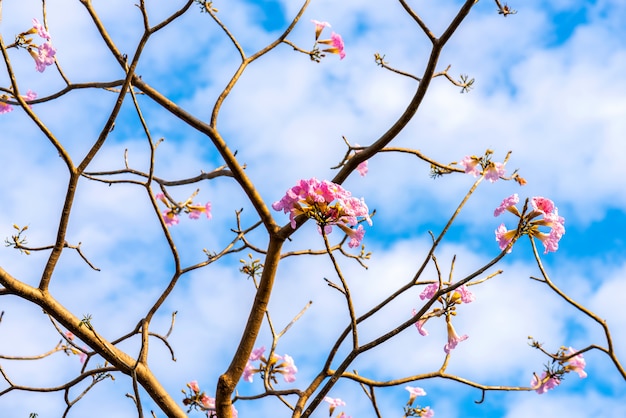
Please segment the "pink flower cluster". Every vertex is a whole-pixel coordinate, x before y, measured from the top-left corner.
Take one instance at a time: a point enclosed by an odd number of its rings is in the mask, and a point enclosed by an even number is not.
[[[37,19],[33,17],[33,26],[31,30],[26,33],[36,33],[46,41],[39,46],[32,44],[34,47],[27,47],[28,51],[35,61],[37,71],[43,72],[47,66],[54,64],[55,60],[56,51],[51,42],[51,36]]]
[[[558,244],[561,238],[565,233],[564,222],[564,218],[558,215],[558,209],[551,200],[543,197],[533,197],[530,201],[533,209],[529,214],[524,217],[523,222],[522,233],[538,239],[544,244],[545,249],[544,254],[558,250]],[[505,211],[508,211],[519,217],[522,216],[515,205],[519,202],[519,198],[517,194],[513,194],[503,200],[501,204],[494,210],[494,216],[498,216]],[[496,239],[501,250],[505,250],[516,234],[517,230],[508,230],[503,223],[495,231]],[[539,231],[540,227],[546,227],[550,228],[549,234]],[[540,215],[542,218],[536,220]],[[512,250],[509,248],[508,253]]]
[[[10,104],[3,101],[0,101],[0,114],[8,113],[12,111],[14,109],[13,108]],[[37,98],[37,94],[36,93],[31,91],[32,90],[28,90],[26,94],[27,95],[22,96],[26,101],[30,101],[35,99]],[[3,100],[9,100],[9,96],[5,95],[1,95],[0,98]]]
[[[329,39],[319,40],[322,30],[327,27],[330,28],[331,26],[328,22],[313,20],[310,21],[315,24],[315,39],[316,43],[327,45],[330,47],[321,51],[339,55],[341,60],[345,57],[344,44],[342,37],[338,34],[334,32],[331,33],[331,38]]]
[[[85,363],[87,356],[84,351],[86,349],[84,346],[82,350],[71,344],[68,344],[63,347],[65,347],[64,351],[68,356],[72,354],[74,355],[78,355],[81,363]],[[69,342],[74,343],[75,336],[71,331],[65,331],[65,337]]]
[[[492,183],[505,175],[504,163],[495,163],[484,157],[470,156],[466,156],[459,163],[464,169],[466,173],[477,177],[484,173],[484,177]],[[492,155],[489,151],[486,155]]]
[[[190,407],[188,413],[193,408],[209,412],[211,416],[217,416],[216,413],[215,398],[208,396],[205,392],[201,391],[197,381],[189,381],[186,386],[191,390],[188,394],[184,389],[183,392],[185,396],[182,402],[185,405]],[[238,410],[232,405],[231,409],[233,417],[238,418]]]
[[[434,415],[434,411],[428,406],[423,408],[419,407],[415,408],[412,408],[413,403],[418,396],[426,396],[426,392],[422,388],[418,387],[406,386],[405,388],[409,393],[410,396],[406,406],[410,409],[410,416],[415,416],[425,418],[432,418]],[[407,413],[405,416],[409,416]]]
[[[285,382],[290,383],[294,382],[296,379],[297,368],[292,357],[286,354],[283,356],[273,354],[269,360],[263,356],[266,347],[262,346],[253,350],[248,360],[243,372],[242,379],[248,382],[253,382],[253,375],[260,372],[263,373],[268,373],[271,379],[276,380],[275,376],[277,373],[282,375]],[[259,360],[259,364],[255,367],[252,363]]]
[[[177,205],[172,203],[165,197],[163,193],[160,193],[154,196],[168,207],[162,213],[162,217],[166,225],[169,226],[177,225],[179,222],[178,214],[182,211],[189,214],[189,219],[199,219],[204,212],[208,220],[212,218],[211,209],[211,203],[209,202],[203,205],[191,202],[195,194],[185,202]]]
[[[580,378],[586,378],[587,374],[584,370],[586,363],[581,353],[564,362],[561,369],[555,372],[546,371],[542,372],[541,377],[534,374],[530,383],[531,387],[539,394],[542,394],[557,387],[561,382],[563,374],[570,372],[576,372]],[[570,346],[568,352],[563,351],[562,355],[570,355],[577,352]]]
[[[320,233],[331,233],[334,224],[350,237],[349,247],[353,248],[358,246],[362,241],[365,231],[361,224],[355,229],[350,228],[357,225],[359,217],[364,218],[372,226],[368,208],[363,199],[352,197],[350,192],[345,190],[339,185],[326,180],[320,181],[315,178],[307,180],[301,180],[294,186],[288,190],[281,200],[273,203],[272,208],[278,211],[282,210],[290,215],[291,226],[295,229],[296,225],[295,218],[301,214],[315,220],[320,228]]]
[[[447,295],[445,302],[448,306],[461,303],[472,303],[475,299],[474,294],[468,289],[466,285],[462,285]],[[468,339],[467,335],[458,336],[451,322],[450,314],[446,316],[448,340],[443,350],[448,354],[458,345],[458,343]],[[433,297],[439,289],[439,284],[437,281],[426,286],[419,296],[421,300],[427,300],[433,298]],[[415,325],[420,335],[425,336],[429,335],[428,331],[423,327],[427,319],[422,319],[417,321]],[[414,317],[417,313],[417,311],[413,308],[412,313]]]

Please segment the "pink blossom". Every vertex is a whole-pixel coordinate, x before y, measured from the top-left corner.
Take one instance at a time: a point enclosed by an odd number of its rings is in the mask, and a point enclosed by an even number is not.
[[[519,202],[519,198],[518,194],[514,194],[504,199],[501,203],[494,211],[494,216],[496,217],[503,213],[506,210],[510,210],[510,208],[515,207],[515,205]],[[520,214],[519,213],[516,208],[514,213]]]
[[[256,361],[260,359],[264,353],[265,352],[265,348],[266,347],[262,346],[255,349],[253,349],[249,357],[249,361]]]
[[[549,390],[553,389],[560,384],[560,380],[557,376],[553,376],[547,377],[549,376],[544,371],[539,379],[535,373],[530,383],[531,387],[539,394],[545,393]]]
[[[478,177],[481,173],[480,158],[473,156],[465,156],[459,163],[464,169],[466,174],[471,174],[475,177]]]
[[[500,249],[503,250],[507,247],[514,237],[517,230],[507,230],[504,224],[501,224],[495,231],[496,236],[496,240],[498,243]],[[507,251],[508,254],[513,250],[510,247]]]
[[[67,331],[65,332],[65,336],[69,341],[73,341],[75,337],[73,333],[69,331]]]
[[[332,398],[327,396],[322,400],[329,403],[329,416],[332,416],[333,413],[336,408],[336,407],[345,406],[346,404],[344,401],[339,398]],[[342,413],[338,416],[342,416],[343,412]]]
[[[368,160],[366,160],[362,162],[357,166],[357,170],[362,177],[366,176],[366,175],[368,172]]]
[[[556,209],[553,202],[549,199],[542,197],[538,196],[531,199],[531,204],[534,210],[539,212],[545,215],[552,213]]]
[[[352,197],[350,192],[339,185],[325,180],[321,182],[315,178],[307,180],[299,180],[297,184],[288,190],[280,201],[272,203],[272,208],[277,211],[281,210],[285,213],[289,213],[292,228],[296,228],[296,216],[303,215],[315,220],[320,228],[320,232],[330,233],[332,225],[336,225],[351,237],[350,247],[358,246],[364,235],[364,230],[360,228],[350,231],[350,229],[358,224],[358,217],[364,218],[371,225],[368,208],[363,199]]]
[[[470,303],[474,301],[475,297],[473,293],[468,289],[466,285],[461,286],[455,290],[455,293],[458,293],[463,303]]]
[[[338,34],[332,31],[331,35],[331,39],[321,40],[317,41],[321,44],[325,44],[331,47],[323,50],[325,52],[336,54],[340,55],[340,59],[343,59],[345,57],[344,44],[342,37]]]
[[[432,411],[428,405],[427,407],[423,408],[420,416],[423,418],[432,418],[435,414],[433,410]]]
[[[204,212],[208,220],[212,218],[211,209],[211,204],[212,203],[208,202],[203,206],[200,204],[189,205],[185,206],[190,210],[189,214],[189,218],[192,219],[199,219],[200,215]]]
[[[46,40],[46,42],[39,46],[37,53],[31,52],[31,56],[35,59],[37,72],[43,72],[47,66],[54,64],[55,60],[54,58],[56,51],[50,42]]]
[[[431,299],[434,295],[439,289],[439,284],[440,283],[436,282],[430,284],[426,286],[419,296],[421,300]]]
[[[248,360],[245,367],[242,375],[242,379],[247,382],[252,383],[253,381],[253,376],[258,370],[253,367],[252,363]]]
[[[426,393],[422,388],[418,387],[406,386],[405,389],[409,392],[410,396],[409,400],[407,403],[408,405],[412,405],[417,397],[418,396],[426,396]]]
[[[423,328],[423,326],[426,322],[426,320],[420,319],[415,324],[416,327],[421,336],[427,336],[429,335],[428,331]],[[418,313],[417,312],[414,308],[412,311],[412,315],[414,316]]]
[[[0,114],[8,113],[12,111],[14,109],[13,108],[10,104],[0,101]],[[8,100],[9,98],[7,95],[3,95],[2,98],[4,100]]]
[[[328,22],[323,21],[311,20],[311,22],[315,24],[315,38],[316,42],[318,40],[320,35],[324,28],[328,27],[332,27],[331,26]]]
[[[485,172],[485,178],[493,183],[498,180],[505,175],[505,171],[504,164],[500,163],[489,162]]]
[[[199,386],[197,381],[193,380],[195,381],[190,381],[187,385],[193,392],[198,393],[200,392]]]
[[[337,417],[338,418],[351,418],[351,417],[346,415],[345,412],[341,412]]]
[[[213,410],[215,410],[215,398],[213,398],[205,394],[203,394],[200,400],[203,406],[208,409]]]
[[[345,58],[344,45],[344,43],[342,37],[338,34],[332,31],[331,36],[333,46],[337,49],[341,59]]]
[[[584,359],[582,354],[578,354],[567,361],[567,365],[565,367],[566,370],[576,372],[580,378],[586,378],[587,374],[584,370],[586,363]],[[577,351],[570,347],[569,348],[569,354],[573,354]]]
[[[447,321],[448,341],[444,347],[444,351],[448,354],[457,346],[459,342],[465,341],[468,337],[467,335],[459,336],[456,332],[450,321]]]
[[[276,357],[285,361],[277,366],[278,371],[283,375],[285,382],[290,383],[294,382],[296,379],[295,373],[296,374],[298,370],[296,366],[292,357],[288,355],[283,356],[285,357],[278,356]]]
[[[37,98],[37,94],[34,92],[30,90],[28,90],[25,96],[23,96],[26,101],[31,101],[36,99]],[[29,104],[29,108],[32,108],[31,104],[30,106]]]
[[[170,209],[166,209],[162,214],[163,219],[166,225],[166,226],[170,226],[177,225],[179,222],[179,218],[177,214],[175,213]]]
[[[50,36],[50,35],[39,21],[35,18],[32,19],[33,25],[33,29],[37,32],[40,37],[45,39],[49,41],[51,37]]]

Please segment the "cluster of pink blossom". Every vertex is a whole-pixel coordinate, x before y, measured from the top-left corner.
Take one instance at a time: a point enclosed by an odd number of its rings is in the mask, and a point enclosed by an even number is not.
[[[486,179],[493,183],[505,175],[505,171],[504,164],[492,162],[489,157],[492,153],[488,151],[485,156],[481,157],[475,156],[466,156],[459,163],[464,169],[466,174],[472,174],[475,178],[483,174]]]
[[[345,406],[346,404],[344,401],[339,398],[332,398],[327,396],[323,398],[325,402],[329,403],[329,417],[333,415],[334,412],[337,407]],[[351,418],[344,413],[346,412],[340,412],[337,416],[336,418]]]
[[[189,219],[199,219],[203,212],[209,220],[212,218],[211,211],[211,203],[209,202],[203,205],[197,203],[193,203],[192,199],[197,192],[196,191],[185,203],[174,204],[165,197],[163,193],[160,193],[154,196],[168,207],[162,213],[162,217],[166,225],[169,226],[177,225],[179,222],[178,214],[182,211],[189,214]]]
[[[37,45],[30,42],[26,48],[35,61],[37,71],[43,72],[47,66],[54,64],[55,60],[56,51],[51,42],[51,36],[39,21],[35,18],[33,18],[33,27],[24,34],[37,34],[46,41],[40,45]]]
[[[289,213],[291,225],[294,229],[296,225],[295,218],[300,215],[304,215],[316,221],[320,229],[320,233],[331,233],[334,224],[350,237],[350,241],[348,245],[352,248],[357,247],[362,241],[365,231],[361,224],[356,229],[350,228],[357,225],[359,216],[372,225],[368,209],[363,199],[352,197],[350,192],[344,189],[339,185],[326,180],[320,181],[315,178],[307,180],[300,180],[296,185],[289,189],[283,197],[272,205],[273,209]]]
[[[365,177],[368,172],[368,160],[366,160],[362,162],[357,166],[357,172],[363,177]],[[358,153],[362,150],[356,150],[355,153]],[[356,147],[360,146],[357,144],[355,144]]]
[[[197,409],[207,412],[207,416],[216,417],[216,412],[215,399],[209,396],[199,388],[198,382],[194,380],[189,382],[186,386],[190,390],[188,394],[184,389],[185,398],[182,401],[184,405],[189,406],[189,412],[193,409]],[[238,411],[233,405],[231,409],[234,418],[238,418]]]
[[[273,354],[269,360],[263,355],[265,351],[265,347],[263,346],[253,350],[243,371],[242,379],[248,382],[253,382],[253,375],[257,373],[268,374],[270,379],[276,380],[275,376],[277,373],[282,375],[285,382],[290,383],[294,382],[296,379],[297,368],[292,357],[286,354],[283,356]],[[258,361],[260,363],[255,367],[252,363]]]
[[[534,374],[530,383],[531,387],[539,394],[545,393],[549,390],[553,389],[561,383],[562,377],[565,373],[576,372],[580,378],[586,378],[587,374],[584,370],[586,363],[581,353],[566,360],[560,369],[556,371],[550,371],[550,370],[542,372],[541,377]],[[571,355],[577,352],[570,346],[567,353],[562,349],[561,355]]]
[[[331,38],[329,39],[320,40],[319,38],[323,29],[327,27],[329,28],[332,26],[327,22],[323,21],[311,20],[311,21],[315,26],[315,40],[316,44],[321,44],[328,45],[330,48],[323,49],[322,52],[325,52],[339,55],[341,60],[345,57],[344,44],[342,37],[338,34],[334,32],[331,33]]]
[[[530,199],[533,210],[524,217],[521,232],[522,233],[538,239],[544,244],[545,249],[544,254],[550,252],[555,252],[558,248],[558,243],[565,232],[564,223],[564,218],[558,215],[558,209],[551,200],[543,197],[534,197]],[[522,216],[515,205],[519,202],[519,198],[517,194],[513,194],[503,200],[501,204],[495,209],[494,214],[497,217],[505,211],[511,212],[518,217]],[[516,228],[512,230],[508,230],[503,223],[495,231],[496,239],[499,245],[500,249],[505,250],[517,232]],[[546,227],[550,228],[549,234],[539,231],[540,227]],[[536,220],[540,215],[542,218]],[[511,248],[507,250],[510,252]]]
[[[449,293],[445,300],[441,300],[441,303],[445,303],[449,307],[462,303],[472,303],[475,299],[474,294],[468,289],[466,285],[462,285]],[[451,322],[451,315],[446,315],[446,319],[448,336],[448,340],[443,350],[448,354],[458,345],[458,343],[468,339],[467,335],[458,336]],[[435,282],[426,286],[419,296],[423,300],[431,299],[439,289],[439,282]],[[423,327],[427,319],[422,319],[417,321],[415,325],[420,335],[425,336],[429,335],[428,331]],[[413,308],[412,313],[414,317],[417,313],[417,311]]]
[[[10,104],[5,102],[5,101],[9,101],[10,97],[6,95],[5,95],[0,96],[0,99],[4,100],[0,102],[0,114],[11,112],[13,108]],[[30,90],[28,90],[26,94],[27,95],[22,96],[26,101],[30,101],[36,99],[38,95],[34,92]],[[29,107],[31,107],[30,104]]]
[[[414,408],[412,406],[414,402],[418,396],[426,396],[426,392],[422,388],[418,387],[406,386],[405,389],[409,392],[410,396],[405,409],[405,416],[415,416],[425,418],[431,418],[435,415],[433,410],[428,406],[423,408],[418,406]]]

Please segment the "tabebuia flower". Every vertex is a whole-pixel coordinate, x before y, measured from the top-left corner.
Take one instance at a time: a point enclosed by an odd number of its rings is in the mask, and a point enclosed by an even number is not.
[[[43,72],[47,66],[54,64],[55,60],[56,51],[51,42],[51,36],[41,23],[36,18],[32,18],[33,27],[27,31],[19,35],[23,42],[21,45],[26,48],[35,61],[37,71]],[[36,34],[41,37],[44,41],[41,45],[37,45],[31,38],[26,38],[27,35],[32,35]]]
[[[465,173],[470,174],[477,177],[483,174],[486,179],[493,183],[505,175],[505,167],[503,163],[493,162],[489,159],[493,151],[487,150],[486,155],[481,157],[475,156],[465,156],[458,164],[465,169]]]
[[[333,398],[326,396],[323,400],[328,403],[329,403],[329,416],[332,416],[333,413],[336,408],[341,406],[345,406],[346,404],[344,401],[339,398]]]
[[[530,383],[531,387],[539,394],[542,394],[548,391],[553,389],[560,384],[561,381],[558,376],[554,375],[550,375],[545,372],[544,371],[540,377],[534,374],[532,379]]]
[[[208,220],[212,218],[211,209],[211,203],[209,202],[203,205],[198,203],[193,203],[193,199],[198,192],[197,190],[186,202],[175,204],[165,197],[164,193],[159,193],[154,197],[165,204],[167,208],[162,213],[162,217],[166,225],[169,226],[177,225],[180,221],[178,216],[180,212],[188,213],[190,219],[199,219],[204,212]]]
[[[448,341],[444,347],[445,354],[449,354],[457,346],[459,342],[465,341],[468,337],[468,335],[459,336],[453,326],[449,317],[446,318],[447,325],[448,337]]]
[[[12,112],[13,108],[10,104],[5,102],[9,100],[11,98],[6,94],[1,96],[0,97],[3,101],[0,101],[0,114]],[[27,95],[22,96],[26,101],[30,101],[36,99],[38,95],[34,92],[30,90],[28,90],[26,94]],[[30,109],[32,106],[28,105]]]
[[[186,397],[182,401],[184,405],[189,406],[189,412],[194,409],[207,412],[207,416],[216,417],[216,411],[215,398],[209,396],[203,391],[201,391],[197,381],[193,380],[185,385],[191,390],[188,394],[183,388],[183,393]],[[238,412],[234,405],[231,405],[232,416],[236,418],[238,417]]]
[[[312,19],[311,22],[314,23],[315,27],[315,38],[316,42],[318,40],[320,35],[324,28],[328,27],[332,27],[331,26],[328,22],[323,21],[319,21]]]
[[[565,368],[566,372],[572,371],[576,372],[580,378],[586,378],[587,374],[584,370],[586,363],[584,359],[582,354],[579,354],[569,359],[566,363]],[[570,347],[569,348],[569,354],[573,354],[577,351]]]
[[[558,244],[561,238],[565,233],[564,222],[564,218],[558,215],[558,209],[551,200],[546,198],[537,196],[530,199],[532,210],[523,217],[522,222],[521,233],[539,239],[544,245],[545,249],[544,254],[550,252],[555,252],[558,248]],[[504,199],[500,205],[494,210],[494,216],[498,216],[506,211],[512,213],[518,217],[523,216],[515,205],[520,201],[516,193]],[[501,224],[495,231],[496,240],[502,250],[506,249],[517,233],[516,229],[507,229],[505,225]],[[539,227],[545,227],[550,228],[549,232],[542,232]],[[510,247],[507,251],[511,251]]]
[[[418,406],[416,407],[412,407],[415,400],[418,396],[426,396],[426,392],[420,387],[406,386],[405,388],[409,393],[409,399],[405,407],[405,416],[412,416],[426,418],[431,418],[434,416],[434,412],[429,406],[423,407]]]
[[[249,382],[253,382],[253,375],[256,373],[268,373],[271,379],[276,380],[276,374],[281,374],[286,383],[293,383],[296,379],[296,374],[298,370],[292,357],[286,354],[282,356],[273,353],[269,361],[264,355],[265,347],[263,346],[253,350],[250,355],[242,375],[242,379]],[[254,366],[252,362],[256,361],[259,361],[258,365]]]
[[[346,55],[344,49],[344,43],[342,37],[338,34],[332,31],[331,35],[331,39],[320,40],[316,41],[321,44],[329,45],[330,47],[321,51],[340,55],[340,59],[344,59]]]
[[[303,215],[317,222],[320,232],[328,234],[332,232],[332,226],[336,226],[350,237],[349,247],[353,248],[358,246],[362,241],[365,231],[359,223],[359,218],[365,219],[372,226],[368,208],[363,199],[354,198],[350,192],[339,185],[326,180],[321,181],[315,178],[307,180],[301,180],[294,186],[288,190],[281,200],[273,203],[272,209],[289,213],[292,228],[296,228],[296,216]]]

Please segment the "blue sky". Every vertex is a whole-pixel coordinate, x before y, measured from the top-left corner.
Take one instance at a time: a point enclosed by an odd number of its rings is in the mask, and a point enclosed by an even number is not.
[[[493,209],[508,195],[551,197],[565,218],[567,231],[557,252],[543,257],[554,282],[606,320],[612,328],[616,352],[626,359],[626,314],[618,301],[626,290],[625,238],[626,212],[624,145],[626,134],[626,7],[619,1],[534,1],[509,3],[519,14],[502,19],[492,2],[481,1],[442,54],[439,67],[451,66],[450,75],[466,74],[477,79],[473,90],[465,95],[441,78],[435,80],[418,114],[394,145],[413,148],[445,163],[493,149],[496,162],[512,151],[507,170],[518,168],[529,184],[522,188],[511,182],[482,183],[436,255],[446,273],[455,254],[455,278],[461,278],[499,253],[492,231],[503,221],[512,225],[515,218],[492,218]],[[299,178],[331,178],[345,150],[341,136],[365,146],[376,140],[399,116],[416,88],[415,82],[376,67],[372,54],[383,53],[391,66],[420,75],[428,56],[428,42],[395,1],[373,6],[366,2],[318,0],[313,2],[289,39],[304,48],[312,46],[313,29],[309,19],[327,20],[345,40],[347,56],[343,61],[331,55],[317,65],[285,44],[251,66],[223,106],[218,126],[268,203],[275,201]],[[130,330],[170,277],[172,263],[144,193],[127,185],[106,186],[86,181],[81,183],[68,235],[102,271],[91,272],[73,252],[64,253],[52,286],[59,300],[79,315],[89,313],[102,334],[112,337]],[[533,372],[540,372],[546,359],[526,344],[530,334],[554,352],[560,345],[579,347],[604,342],[598,328],[528,277],[539,275],[524,240],[501,265],[503,276],[476,288],[477,301],[461,308],[454,326],[471,337],[456,348],[448,371],[486,384],[527,385]],[[346,259],[341,262],[353,290],[357,310],[362,312],[410,278],[429,248],[428,231],[438,232],[472,183],[472,176],[460,175],[430,179],[427,165],[407,156],[386,154],[371,159],[368,177],[351,176],[344,185],[378,212],[363,241],[373,254],[367,272]],[[154,323],[155,331],[167,331],[170,312],[179,311],[171,341],[178,358],[174,364],[156,343],[151,366],[175,396],[189,379],[211,391],[241,333],[253,287],[237,271],[240,253],[186,276]],[[481,392],[453,383],[434,380],[417,382],[429,393],[421,404],[431,406],[439,417],[520,417],[525,416],[626,417],[626,385],[605,356],[591,351],[586,356],[589,377],[583,380],[571,375],[555,390],[540,396],[534,393],[488,393],[483,404],[476,404]],[[29,243],[40,246],[53,242],[67,176],[55,152],[19,110],[1,116],[0,234],[10,236],[13,223],[29,226]],[[194,7],[177,24],[154,37],[138,70],[144,79],[199,117],[208,120],[213,102],[239,63],[233,47],[207,16]],[[278,354],[289,353],[297,360],[301,385],[318,372],[314,366],[348,321],[340,297],[322,281],[333,274],[326,258],[286,259],[279,272],[270,311],[277,324],[286,324],[311,299],[314,306],[279,343]],[[61,65],[73,82],[116,79],[122,76],[77,2],[65,0],[48,5],[48,21]],[[213,202],[213,220],[183,221],[172,232],[186,264],[203,260],[202,249],[217,250],[231,239],[235,210],[244,207],[243,222],[255,223],[254,213],[230,180],[222,179],[169,191],[181,201],[200,186],[199,200]],[[153,136],[165,138],[156,155],[157,175],[169,179],[189,177],[222,164],[206,139],[140,97]],[[88,150],[115,98],[108,92],[81,91],[33,108],[78,159]],[[412,329],[400,334],[386,350],[375,350],[354,363],[361,373],[384,379],[428,371],[443,361],[444,322],[428,321],[429,337],[421,337]],[[301,5],[291,1],[215,2],[219,15],[249,53],[272,41]],[[39,310],[3,296],[0,307],[5,313],[0,329],[0,354],[38,353],[58,340]],[[122,168],[125,148],[133,168],[146,169],[147,145],[131,107],[127,106],[91,170]],[[124,395],[132,389],[123,378],[100,383],[69,416],[136,416]],[[132,2],[119,0],[95,5],[121,50],[131,53],[140,34],[140,17]],[[60,355],[36,364],[0,364],[22,384],[56,385],[78,372],[78,360]],[[11,394],[0,399],[0,409],[15,417],[61,415],[61,395]],[[25,51],[10,51],[21,88],[46,96],[64,84],[51,68],[39,75]],[[39,1],[3,2],[1,33],[7,43],[41,14]],[[35,284],[47,254],[20,255],[7,247],[0,252],[0,265],[15,276]],[[412,6],[437,33],[446,26],[459,1],[412,1]],[[370,336],[405,318],[420,303],[415,292],[395,305],[361,331]],[[353,417],[374,416],[358,386],[344,381],[330,393],[347,401],[345,412]],[[383,417],[401,416],[406,394],[402,386],[378,391]],[[322,243],[313,225],[306,225],[294,235],[286,249],[319,248]],[[242,415],[289,416],[276,402],[268,401],[255,404],[237,403]],[[155,22],[175,5],[147,1]],[[258,383],[239,385],[240,393],[251,394],[261,389]],[[268,329],[264,328],[257,345],[270,345]],[[1,72],[0,86],[7,87],[6,72]]]

